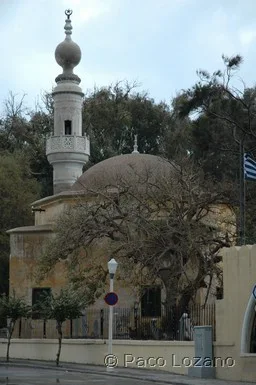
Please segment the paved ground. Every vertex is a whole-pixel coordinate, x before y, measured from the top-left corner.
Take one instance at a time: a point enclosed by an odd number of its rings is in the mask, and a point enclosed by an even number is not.
[[[88,365],[63,363],[57,370],[53,362],[22,360],[13,360],[7,365],[2,359],[0,362],[0,384],[9,385],[45,385],[49,384],[72,385],[92,385],[96,384],[115,385],[148,385],[151,383],[159,384],[182,385],[252,385],[252,383],[216,380],[193,378],[186,376],[172,374],[167,372],[142,369],[137,369],[115,368],[113,372],[108,373],[105,367]]]
[[[17,385],[44,385],[49,384],[72,385],[84,385],[82,384],[91,385],[99,384],[110,385],[134,385],[134,380],[125,378],[114,378],[108,375],[102,375],[83,373],[60,371],[55,370],[23,368],[16,368],[10,367],[6,368],[0,367],[0,384]],[[145,385],[149,383],[145,381],[139,381],[140,385]]]

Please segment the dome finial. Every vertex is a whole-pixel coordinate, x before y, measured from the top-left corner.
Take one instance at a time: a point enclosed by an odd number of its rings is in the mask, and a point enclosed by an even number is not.
[[[139,153],[138,150],[137,139],[138,135],[136,134],[134,137],[134,149],[132,153]]]
[[[67,9],[65,12],[66,16],[67,16],[66,23],[64,27],[65,32],[66,36],[66,39],[70,39],[70,35],[72,34],[72,27],[70,17],[72,15],[73,11],[71,9]]]
[[[65,13],[68,18],[69,19],[73,12],[71,9],[67,9],[65,12]]]
[[[71,40],[72,28],[71,21],[70,17],[73,13],[71,9],[67,9],[65,12],[66,17],[64,29],[65,31],[66,37],[64,41],[58,45],[55,51],[55,58],[57,62],[63,69],[63,73],[56,78],[56,82],[69,80],[74,81],[80,83],[80,78],[73,73],[73,69],[78,65],[81,59],[81,51],[79,46]]]

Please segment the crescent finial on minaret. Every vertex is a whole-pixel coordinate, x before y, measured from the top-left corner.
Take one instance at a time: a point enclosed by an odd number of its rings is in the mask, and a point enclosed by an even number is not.
[[[64,27],[65,32],[67,36],[67,38],[70,38],[70,36],[72,33],[72,28],[70,16],[72,15],[73,11],[71,9],[67,9],[65,12],[66,16],[67,16],[66,23]]]
[[[71,9],[67,9],[65,12],[65,13],[68,18],[69,20],[71,15],[72,15],[73,11]]]

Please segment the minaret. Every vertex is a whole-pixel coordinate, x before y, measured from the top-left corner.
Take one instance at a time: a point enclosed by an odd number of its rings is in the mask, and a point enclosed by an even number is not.
[[[63,73],[57,76],[55,80],[57,84],[52,93],[54,101],[54,134],[47,140],[46,149],[46,154],[49,162],[53,167],[53,182],[54,194],[67,190],[71,187],[82,174],[83,165],[88,161],[90,153],[90,145],[88,137],[82,135],[82,116],[83,94],[82,90],[79,86],[81,79],[73,73],[73,68],[78,65],[81,59],[81,51],[79,46],[71,40],[72,29],[70,17],[72,13],[71,9],[64,11],[67,17],[65,27],[64,27],[66,36],[65,40],[56,47],[55,54],[56,61],[63,69]]]

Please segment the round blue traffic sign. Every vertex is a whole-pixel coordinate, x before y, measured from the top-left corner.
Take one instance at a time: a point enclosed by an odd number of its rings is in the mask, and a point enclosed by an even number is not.
[[[113,306],[118,302],[118,295],[114,292],[110,292],[105,295],[104,300],[108,305]]]

